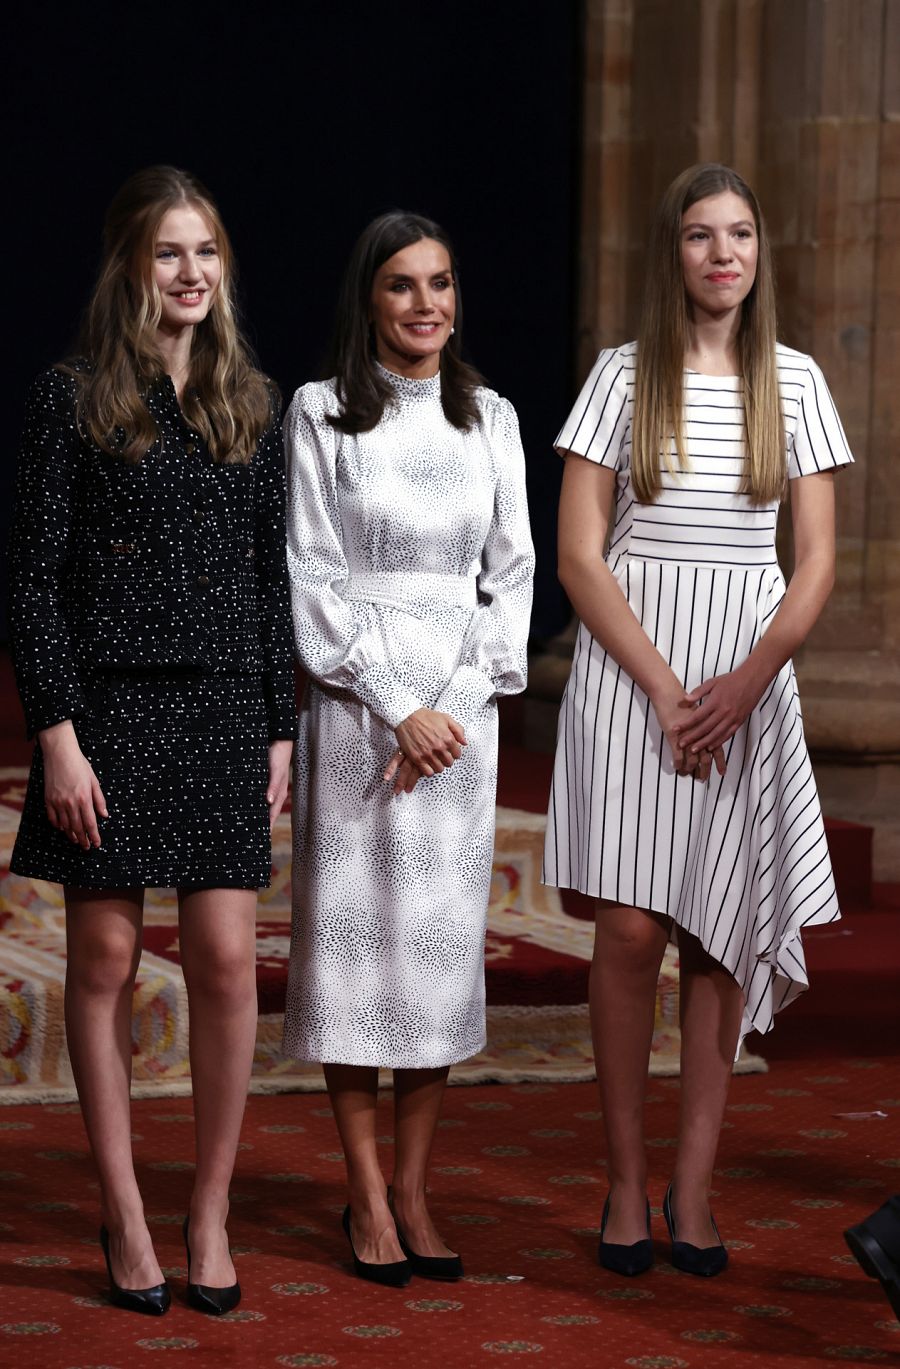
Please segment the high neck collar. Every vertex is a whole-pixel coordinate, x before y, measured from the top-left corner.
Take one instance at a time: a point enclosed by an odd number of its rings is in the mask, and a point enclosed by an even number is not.
[[[435,376],[424,378],[416,378],[399,375],[384,366],[376,360],[375,365],[380,375],[388,382],[399,399],[414,399],[419,400],[440,398],[441,392],[441,381],[440,370]]]

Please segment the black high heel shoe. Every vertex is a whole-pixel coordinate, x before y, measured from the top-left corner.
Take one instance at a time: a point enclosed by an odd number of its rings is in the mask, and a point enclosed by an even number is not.
[[[713,1277],[724,1271],[728,1263],[728,1253],[721,1240],[715,1221],[710,1213],[711,1224],[719,1240],[719,1245],[703,1248],[676,1239],[674,1219],[672,1211],[672,1183],[667,1188],[663,1203],[663,1213],[672,1243],[672,1263],[675,1268],[688,1273],[703,1277]]]
[[[609,1214],[610,1199],[607,1195],[601,1219],[600,1238],[598,1249],[598,1259],[601,1266],[615,1273],[629,1277],[640,1275],[652,1267],[654,1258],[652,1240],[650,1236],[650,1206],[648,1200],[646,1208],[647,1237],[630,1244],[620,1244],[605,1242],[604,1236]]]
[[[460,1255],[440,1256],[423,1256],[412,1250],[398,1226],[397,1233],[400,1246],[407,1258],[411,1270],[414,1275],[438,1281],[453,1282],[459,1281],[463,1276],[463,1265]]]
[[[438,1281],[455,1282],[461,1279],[464,1273],[461,1257],[457,1255],[439,1257],[423,1256],[416,1253],[409,1245],[397,1222],[393,1207],[392,1194],[392,1186],[387,1187],[387,1201],[396,1226],[399,1243],[408,1260],[413,1275]]]
[[[110,1300],[113,1306],[153,1316],[161,1316],[170,1308],[171,1296],[167,1282],[144,1289],[125,1289],[116,1284],[112,1274],[109,1249],[109,1232],[103,1224],[99,1233],[99,1240],[105,1259],[110,1285]]]
[[[233,1285],[222,1287],[207,1286],[190,1282],[191,1255],[188,1237],[190,1216],[186,1216],[183,1225],[183,1233],[188,1265],[188,1303],[194,1309],[212,1316],[224,1315],[235,1308],[241,1300],[241,1287],[237,1280]]]
[[[382,1264],[365,1262],[359,1258],[353,1245],[351,1230],[351,1210],[348,1204],[343,1211],[342,1225],[351,1247],[355,1274],[359,1277],[385,1286],[402,1288],[410,1284],[411,1268],[408,1259]]]

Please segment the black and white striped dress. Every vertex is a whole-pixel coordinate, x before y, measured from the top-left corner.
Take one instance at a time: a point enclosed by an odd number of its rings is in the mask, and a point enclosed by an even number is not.
[[[544,859],[544,882],[668,915],[694,935],[742,986],[746,998],[743,1031],[769,1029],[777,1012],[808,985],[800,933],[804,926],[836,920],[839,912],[819,802],[805,741],[793,667],[787,662],[727,748],[727,774],[720,778],[714,767],[707,785],[676,774],[649,699],[581,625],[561,710]],[[744,463],[741,379],[685,372],[685,433],[690,469],[675,476],[663,471],[661,495],[650,505],[637,501],[629,472],[636,344],[602,351],[555,445],[616,470],[615,510],[606,561],[636,615],[687,690],[740,664],[765,632],[786,590],[774,547],[778,504],[755,505],[740,489]],[[849,463],[853,460],[822,372],[811,358],[779,344],[777,361],[787,438],[788,474],[793,479]]]

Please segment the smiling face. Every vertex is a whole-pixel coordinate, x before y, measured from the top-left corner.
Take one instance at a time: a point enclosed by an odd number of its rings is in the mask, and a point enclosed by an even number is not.
[[[376,357],[387,369],[421,378],[436,375],[439,369],[441,351],[447,342],[454,322],[456,303],[451,261],[447,249],[433,239],[423,239],[399,251],[382,264],[374,276],[370,306],[370,320],[374,328]]]
[[[207,218],[194,205],[182,204],[166,212],[158,227],[153,250],[153,277],[161,298],[160,332],[178,333],[201,322],[208,315],[220,283],[222,271],[214,230]]]
[[[759,242],[752,209],[746,201],[731,190],[696,201],[682,216],[681,253],[685,288],[692,313],[716,317],[738,308],[750,292],[756,277]]]

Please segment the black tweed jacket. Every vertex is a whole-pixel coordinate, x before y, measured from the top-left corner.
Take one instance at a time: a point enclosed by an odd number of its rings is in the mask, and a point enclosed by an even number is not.
[[[9,556],[10,592],[9,616],[13,659],[29,734],[83,712],[82,679],[95,670],[178,668],[261,674],[265,682],[270,740],[295,735],[291,629],[284,531],[284,462],[280,427],[274,420],[249,464],[218,464],[183,417],[168,377],[151,392],[147,404],[158,424],[160,437],[141,461],[132,465],[91,445],[80,436],[75,421],[76,380],[55,368],[39,376],[29,390]]]

